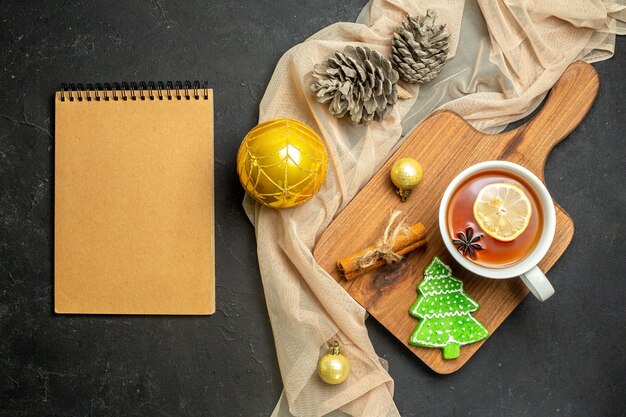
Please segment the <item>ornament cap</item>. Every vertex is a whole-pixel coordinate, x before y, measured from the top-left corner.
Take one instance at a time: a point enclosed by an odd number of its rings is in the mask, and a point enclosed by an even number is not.
[[[401,202],[405,202],[409,196],[411,192],[411,190],[407,190],[397,189],[396,192],[400,197],[401,198]]]
[[[334,341],[333,344],[329,350],[329,352],[328,353],[332,355],[337,355],[341,354],[341,349],[339,345],[338,341]]]

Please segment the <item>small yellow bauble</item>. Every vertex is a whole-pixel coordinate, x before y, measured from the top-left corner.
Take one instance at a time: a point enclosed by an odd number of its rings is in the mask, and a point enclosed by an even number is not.
[[[253,128],[245,137],[237,153],[237,170],[242,185],[249,194],[262,204],[275,208],[287,208],[299,205],[309,200],[320,188],[325,179],[328,161],[326,150],[319,136],[307,125],[296,120],[282,118],[268,121]]]
[[[318,374],[323,381],[329,384],[335,385],[344,382],[350,373],[350,365],[346,357],[341,352],[338,342],[334,342],[334,345],[330,348],[329,353],[325,355],[319,360],[318,367]]]
[[[397,192],[403,201],[405,201],[409,195],[412,189],[418,185],[422,179],[423,175],[423,170],[420,164],[414,158],[402,158],[393,163],[390,173],[390,177],[393,183],[397,188]]]

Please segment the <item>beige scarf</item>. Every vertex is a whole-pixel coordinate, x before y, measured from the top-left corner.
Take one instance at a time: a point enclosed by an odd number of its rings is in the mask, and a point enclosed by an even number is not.
[[[546,93],[570,63],[578,58],[591,62],[612,57],[616,34],[625,34],[626,8],[623,1],[577,0],[545,0],[537,2],[518,0],[481,0],[477,2],[420,0],[372,0],[359,16],[358,23],[337,23],[323,29],[301,44],[295,46],[280,59],[260,105],[260,122],[279,117],[295,118],[308,124],[322,136],[329,154],[328,181],[311,201],[295,209],[275,210],[255,204],[247,197],[243,205],[256,228],[258,259],[284,387],[283,393],[273,416],[320,416],[337,410],[353,415],[378,417],[399,415],[393,400],[393,382],[370,342],[365,325],[366,313],[313,259],[311,252],[317,238],[338,212],[342,210],[401,142],[403,136],[435,108],[447,108],[460,114],[477,128],[486,132],[500,131],[509,123],[527,115],[538,106]],[[450,60],[439,77],[426,86],[410,88],[415,98],[399,103],[386,120],[366,126],[356,126],[330,116],[325,105],[319,104],[309,90],[312,66],[349,44],[365,44],[389,57],[391,34],[407,13],[424,14],[427,8],[435,9],[451,31]],[[352,368],[351,376],[340,386],[325,385],[316,375],[316,363],[333,340],[339,340]]]

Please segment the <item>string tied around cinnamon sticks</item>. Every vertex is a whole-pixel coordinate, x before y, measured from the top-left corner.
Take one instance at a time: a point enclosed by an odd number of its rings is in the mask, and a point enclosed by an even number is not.
[[[362,274],[384,265],[399,262],[405,254],[413,250],[426,244],[426,230],[420,222],[409,227],[406,222],[406,216],[400,211],[396,210],[391,215],[381,237],[376,244],[346,258],[339,260],[337,264],[340,274],[348,280],[351,280]]]
[[[390,217],[387,225],[381,238],[377,242],[375,246],[366,250],[366,252],[356,258],[355,263],[358,268],[363,269],[367,268],[375,263],[379,260],[383,260],[385,263],[390,264],[401,260],[403,256],[393,251],[393,247],[399,235],[408,233],[409,229],[406,223],[406,217],[400,210],[395,210]]]

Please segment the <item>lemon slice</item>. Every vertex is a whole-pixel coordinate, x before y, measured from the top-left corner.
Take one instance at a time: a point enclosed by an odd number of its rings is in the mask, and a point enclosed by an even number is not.
[[[521,235],[527,228],[532,214],[532,207],[529,199],[525,192],[517,185],[509,183],[495,183],[487,185],[480,190],[473,206],[473,214],[481,229],[490,236],[498,240],[507,242],[515,239]]]

